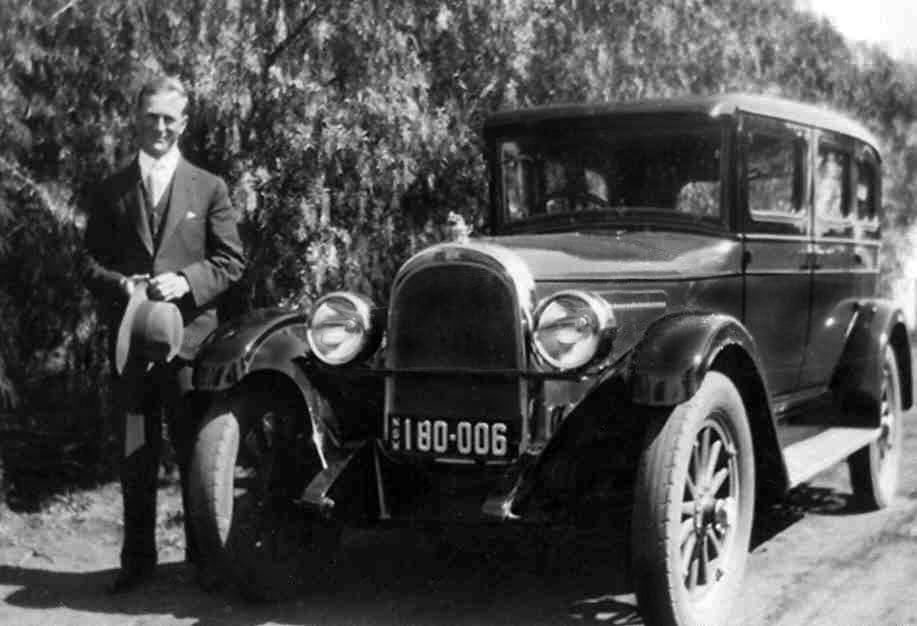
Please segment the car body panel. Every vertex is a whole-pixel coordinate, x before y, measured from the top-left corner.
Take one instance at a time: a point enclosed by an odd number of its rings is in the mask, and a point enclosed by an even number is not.
[[[222,325],[206,340],[195,362],[194,382],[197,389],[204,391],[216,391],[228,389],[242,380],[246,375],[259,370],[275,370],[284,372],[294,379],[300,379],[300,370],[292,366],[295,359],[305,357],[309,351],[305,334],[307,317],[304,312],[281,309],[259,309],[232,322]]]
[[[852,190],[853,170],[840,179],[856,203],[840,221],[842,237],[821,229],[818,150],[825,132],[851,163],[880,164],[877,141],[861,124],[822,108],[767,97],[730,94],[640,103],[549,107],[495,114],[484,123],[484,136],[491,180],[491,222],[485,237],[439,244],[418,252],[403,264],[393,280],[384,346],[370,361],[335,368],[321,365],[303,344],[304,318],[252,319],[206,348],[201,360],[202,379],[217,391],[260,367],[289,372],[290,362],[321,399],[322,420],[338,425],[339,452],[305,490],[300,503],[330,516],[359,521],[569,522],[600,500],[628,493],[648,424],[689,399],[712,368],[729,376],[743,397],[755,442],[755,460],[761,489],[780,493],[788,484],[780,433],[794,428],[800,439],[833,425],[866,425],[877,401],[881,350],[891,344],[899,358],[905,403],[911,406],[911,358],[903,316],[891,303],[876,298],[881,176]],[[580,291],[605,299],[614,313],[614,340],[609,350],[578,369],[563,372],[549,365],[534,348],[542,303],[559,293]],[[644,163],[604,162],[601,149],[587,154],[591,134],[606,130],[607,143],[645,131],[656,143],[641,156],[648,164],[638,188],[662,204],[626,205],[622,177]],[[752,194],[767,196],[766,143],[753,143],[776,124],[774,201],[761,207],[748,202]],[[682,142],[661,170],[647,161],[671,136]],[[462,451],[463,428],[482,437]],[[496,452],[497,428],[503,428],[509,447]],[[512,211],[518,205],[544,200],[538,211]],[[676,193],[655,193],[654,181],[666,181]],[[685,188],[698,195],[681,210]],[[547,189],[561,180],[560,194]]]
[[[529,126],[554,122],[569,123],[573,120],[600,120],[615,116],[664,114],[669,115],[702,115],[712,118],[735,117],[744,112],[769,117],[792,120],[812,127],[825,128],[861,140],[877,150],[880,142],[866,127],[848,117],[825,108],[779,98],[753,94],[728,93],[706,96],[688,96],[677,98],[646,101],[621,102],[584,105],[554,105],[494,113],[485,122],[485,134],[494,134],[507,127]]]

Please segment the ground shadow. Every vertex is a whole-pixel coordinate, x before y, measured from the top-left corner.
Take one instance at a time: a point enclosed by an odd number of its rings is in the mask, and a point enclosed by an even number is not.
[[[552,537],[548,557],[542,557],[535,540],[523,533],[481,533],[479,528],[451,535],[445,547],[439,539],[415,530],[396,529],[384,531],[350,531],[336,565],[294,601],[267,605],[246,603],[232,590],[208,594],[196,587],[193,573],[184,563],[161,564],[153,581],[144,589],[116,597],[104,592],[116,571],[109,570],[81,573],[12,566],[0,567],[0,585],[17,588],[4,599],[8,605],[39,610],[66,607],[78,612],[133,616],[162,616],[196,620],[197,625],[222,624],[245,626],[272,621],[315,624],[358,623],[386,624],[429,623],[552,624],[578,623],[641,624],[629,587],[626,554],[620,537],[575,536],[568,533]]]
[[[197,625],[222,624],[246,626],[272,621],[318,624],[343,623],[401,624],[410,623],[569,624],[593,623],[634,625],[642,623],[633,593],[629,563],[627,521],[623,515],[591,531],[569,529],[548,533],[531,528],[461,527],[438,533],[409,528],[346,531],[343,548],[334,566],[292,602],[258,605],[244,602],[234,590],[206,594],[195,585],[194,572],[182,562],[161,565],[153,582],[141,591],[122,596],[108,596],[104,589],[115,573],[114,569],[82,573],[12,566],[0,567],[0,585],[16,587],[5,599],[9,605],[39,610],[63,607],[90,614],[162,616],[196,620]],[[752,547],[768,541],[810,513],[839,515],[857,512],[850,494],[838,489],[806,485],[793,489],[782,501],[758,513]]]
[[[205,593],[195,585],[193,572],[183,563],[160,565],[153,580],[138,590],[119,595],[111,595],[106,591],[117,572],[113,569],[88,572],[63,572],[29,567],[0,566],[0,585],[18,587],[4,599],[6,604],[38,611],[63,607],[83,613],[131,616],[193,618],[202,626],[225,624],[251,626],[275,619],[274,613],[267,607],[254,607],[232,597]]]
[[[299,623],[369,623],[382,625],[412,623],[573,624],[592,623],[633,625],[642,623],[633,593],[629,564],[627,523],[623,518],[590,531],[568,529],[547,533],[528,528],[486,527],[459,527],[440,534],[411,528],[348,530],[336,563],[293,602],[256,605],[244,601],[235,590],[207,594],[196,587],[193,571],[182,562],[161,565],[153,582],[143,590],[122,596],[109,596],[104,591],[115,570],[80,573],[11,566],[0,567],[0,585],[17,587],[5,600],[9,605],[40,610],[64,606],[79,612],[131,616],[162,616],[196,620],[197,625],[224,624],[247,626],[272,621]],[[758,514],[752,547],[768,541],[809,513],[844,514],[856,512],[850,494],[835,489],[802,485],[778,503]]]
[[[766,507],[761,507],[756,513],[751,542],[751,550],[771,539],[802,519],[807,514],[834,515],[844,515],[860,513],[864,511],[863,507],[856,501],[850,492],[831,487],[814,486],[809,484],[802,484],[789,491],[785,497]]]

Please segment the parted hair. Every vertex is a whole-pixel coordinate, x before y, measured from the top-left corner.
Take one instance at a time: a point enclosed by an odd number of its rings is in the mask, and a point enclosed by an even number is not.
[[[151,95],[167,92],[171,92],[176,93],[181,96],[184,101],[184,105],[183,109],[186,108],[189,99],[188,94],[181,80],[174,76],[160,75],[145,81],[138,91],[135,105],[138,109],[143,103],[145,98]]]

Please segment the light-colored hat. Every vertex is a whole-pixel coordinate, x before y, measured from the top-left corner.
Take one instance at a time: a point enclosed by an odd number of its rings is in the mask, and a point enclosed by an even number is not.
[[[147,294],[147,281],[135,285],[119,326],[115,351],[115,367],[118,374],[123,374],[128,363],[170,362],[178,353],[183,340],[183,325],[182,316],[177,306],[170,302],[149,300]]]

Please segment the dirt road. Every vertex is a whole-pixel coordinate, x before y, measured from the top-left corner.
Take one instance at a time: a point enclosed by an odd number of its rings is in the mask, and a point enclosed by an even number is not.
[[[540,573],[529,545],[516,537],[479,535],[461,537],[456,552],[443,556],[425,536],[409,530],[346,532],[343,553],[332,573],[296,602],[253,606],[228,593],[207,594],[195,588],[192,574],[181,561],[183,551],[174,485],[162,489],[160,537],[161,563],[156,579],[145,590],[114,598],[103,591],[116,570],[121,499],[115,484],[97,490],[63,496],[42,513],[27,515],[0,510],[0,623],[21,625],[98,624],[168,625],[177,624],[383,624],[641,624],[625,568],[624,536],[600,543],[587,536],[559,537],[547,572]],[[735,607],[733,625],[767,624],[824,626],[917,624],[917,412],[908,415],[903,484],[897,502],[884,512],[862,513],[850,509],[846,468],[838,467],[795,492],[764,520],[751,556],[741,604]]]

